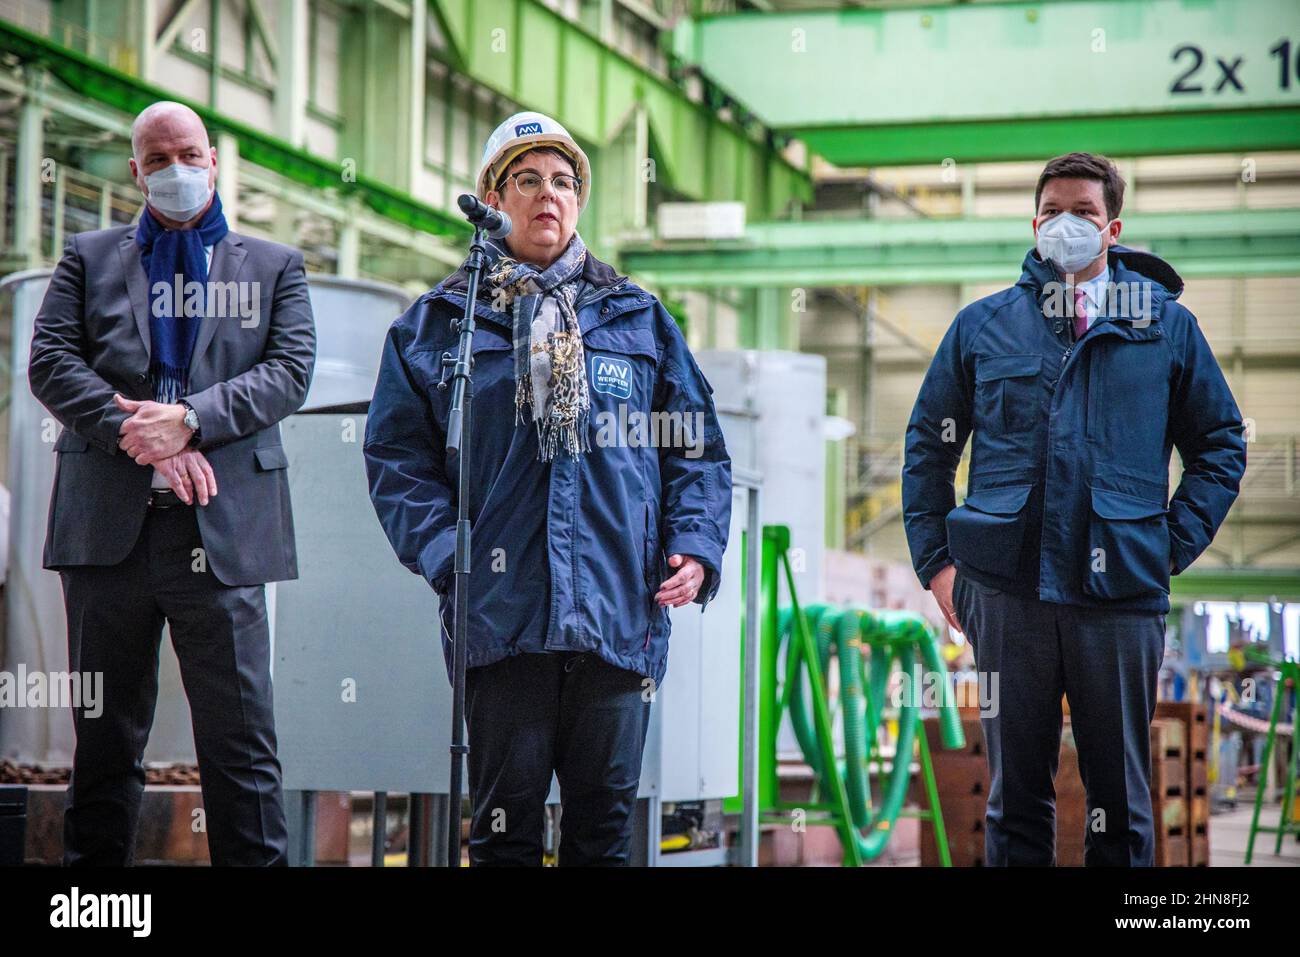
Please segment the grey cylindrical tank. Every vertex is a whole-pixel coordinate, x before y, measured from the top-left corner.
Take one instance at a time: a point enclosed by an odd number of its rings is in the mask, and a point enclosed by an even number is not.
[[[343,279],[326,275],[309,276],[311,299],[317,327],[317,356],[311,388],[301,411],[305,412],[368,401],[373,394],[385,337],[392,322],[412,301],[400,287],[378,282]]]
[[[713,397],[733,463],[758,472],[763,476],[763,524],[788,524],[794,553],[795,579],[801,601],[806,604],[822,597],[825,526],[825,446],[826,364],[823,356],[775,350],[718,350],[698,352],[696,359],[714,390]]]
[[[0,281],[0,294],[13,296],[13,349],[7,484],[12,495],[8,579],[6,586],[6,639],[0,657],[0,669],[15,676],[20,666],[26,671],[59,672],[68,669],[65,617],[58,574],[42,569],[42,556],[55,460],[52,450],[59,426],[31,394],[26,377],[33,323],[48,284],[50,269],[16,273]],[[311,276],[308,281],[317,330],[317,362],[304,411],[367,402],[371,397],[387,328],[411,301],[399,287],[365,281],[342,280],[331,276]],[[0,758],[52,766],[70,766],[74,744],[71,714],[65,709],[23,707],[0,709]],[[164,641],[160,656],[160,688],[153,729],[145,758],[150,763],[192,763],[195,757],[189,712],[170,641]]]

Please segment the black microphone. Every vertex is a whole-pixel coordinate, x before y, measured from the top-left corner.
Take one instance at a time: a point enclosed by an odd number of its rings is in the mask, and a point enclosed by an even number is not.
[[[484,230],[492,239],[503,239],[512,231],[512,223],[508,214],[484,203],[472,194],[464,193],[458,197],[458,205],[468,221],[473,225]]]

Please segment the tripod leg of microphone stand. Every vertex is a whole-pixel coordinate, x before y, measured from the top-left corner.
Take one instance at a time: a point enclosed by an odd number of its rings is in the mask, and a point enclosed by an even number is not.
[[[432,845],[429,859],[431,867],[447,867],[447,835],[444,828],[438,827],[435,822],[430,828],[430,834]],[[446,821],[448,801],[448,796],[444,794],[434,794],[430,796],[432,807],[430,818],[432,822]]]
[[[372,831],[372,867],[385,867],[386,826],[387,814],[387,792],[375,791],[373,798]]]
[[[423,795],[413,793],[408,796],[408,826],[407,849],[407,867],[413,867],[421,866],[420,856],[424,845],[423,830]]]
[[[432,865],[431,850],[434,841],[435,819],[433,815],[434,794],[422,795],[422,821],[421,866],[428,867]]]
[[[302,794],[302,844],[300,856],[301,866],[310,867],[315,866],[316,808],[316,791],[304,790]]]

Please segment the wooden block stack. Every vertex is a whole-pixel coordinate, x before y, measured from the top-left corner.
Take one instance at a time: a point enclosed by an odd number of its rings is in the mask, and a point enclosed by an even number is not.
[[[1155,835],[1154,867],[1187,866],[1190,860],[1188,817],[1188,803],[1186,792],[1188,750],[1185,726],[1175,719],[1158,718],[1151,724],[1150,739],[1152,774],[1152,807]]]
[[[978,718],[963,715],[963,729],[967,744],[963,751],[949,751],[942,748],[937,723],[932,719],[925,722],[927,740],[934,763],[936,780],[953,866],[983,866],[985,819],[989,786],[989,775],[982,731]],[[1056,781],[1057,803],[1057,866],[1082,866],[1086,803],[1070,721],[1067,716],[1064,722],[1060,760]],[[932,825],[927,821],[921,821],[921,861],[923,866],[939,866]],[[926,807],[922,777],[918,775],[913,782],[912,801]]]
[[[1188,859],[1182,863],[1194,866],[1209,866],[1209,806],[1208,783],[1209,715],[1205,706],[1188,702],[1158,702],[1156,712],[1157,720],[1175,721],[1181,726],[1185,743],[1186,760],[1183,791],[1187,807]],[[1153,771],[1154,775],[1155,754],[1153,750]]]
[[[960,750],[949,750],[943,747],[937,719],[925,719],[924,728],[933,764],[943,820],[953,866],[984,866],[985,818],[989,785],[989,775],[983,734],[976,711],[973,717],[963,714],[962,723],[966,746]],[[929,867],[940,865],[932,822],[923,819],[920,831],[921,865]],[[917,773],[912,782],[911,801],[922,808],[929,808],[922,775]]]
[[[1208,865],[1208,797],[1206,771],[1208,736],[1204,710],[1191,705],[1161,703],[1151,729],[1151,793],[1155,830],[1155,866]],[[984,741],[978,718],[962,717],[967,746],[959,752],[943,749],[936,719],[925,720],[924,725],[933,763],[953,866],[982,866],[984,862],[984,833],[989,777]],[[1078,757],[1069,717],[1064,721],[1059,764],[1056,778],[1057,866],[1083,866],[1087,817],[1086,797],[1079,772]],[[932,823],[921,821],[921,865],[939,866]],[[913,781],[911,801],[926,808],[923,778],[918,774]]]
[[[1208,864],[1207,724],[1204,711],[1190,705],[1160,703],[1151,730],[1151,795],[1155,834],[1154,866],[1203,866]],[[1063,736],[1060,766],[1056,780],[1057,800],[1057,866],[1082,866],[1086,806],[1070,726],[1067,720]]]

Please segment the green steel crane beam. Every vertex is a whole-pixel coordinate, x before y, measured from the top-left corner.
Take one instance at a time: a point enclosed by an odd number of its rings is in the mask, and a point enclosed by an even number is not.
[[[1175,605],[1197,600],[1260,601],[1276,600],[1283,602],[1300,601],[1300,569],[1290,568],[1267,569],[1251,568],[1215,568],[1202,571],[1191,570],[1171,578],[1171,600]]]
[[[768,126],[804,140],[811,150],[842,167],[1040,159],[1078,149],[1128,156],[1300,148],[1300,2],[1282,0],[1061,0],[712,16],[679,23],[673,35],[673,52],[754,109]]]
[[[157,100],[176,100],[188,104],[203,120],[211,136],[225,131],[238,138],[240,158],[309,188],[335,191],[342,197],[355,196],[370,209],[391,221],[438,236],[465,237],[471,229],[460,219],[417,200],[403,192],[371,178],[349,172],[342,164],[302,150],[198,103],[183,100],[171,92],[123,72],[9,22],[0,19],[0,52],[12,53],[25,62],[43,67],[80,96],[132,115]]]
[[[667,288],[938,284],[947,283],[1014,282],[1033,239],[1028,217],[912,220],[813,220],[751,224],[742,239],[726,241],[626,244],[619,251],[619,266],[651,284]],[[1251,210],[1137,214],[1122,217],[1122,242],[1161,255],[1186,277],[1223,276],[1300,275],[1300,209]]]
[[[788,163],[761,134],[719,117],[705,105],[693,102],[681,89],[608,46],[588,30],[535,0],[431,0],[430,5],[454,49],[456,66],[479,83],[527,107],[556,117],[575,136],[604,147],[621,130],[635,104],[644,103],[655,143],[660,147],[661,178],[673,189],[693,199],[727,199],[743,201],[752,218],[774,218],[791,199],[812,202],[812,184],[807,172]]]

